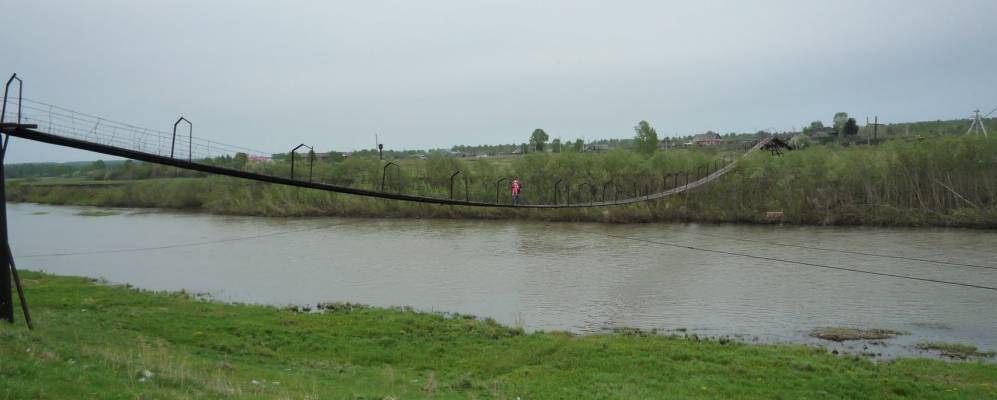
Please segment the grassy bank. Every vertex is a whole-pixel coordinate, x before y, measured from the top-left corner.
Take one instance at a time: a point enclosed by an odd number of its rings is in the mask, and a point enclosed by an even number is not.
[[[95,283],[88,279],[23,272],[37,329],[0,324],[0,398],[101,398],[313,398],[461,398],[501,399],[656,398],[990,398],[997,396],[997,366],[973,362],[950,363],[923,359],[907,359],[877,364],[858,358],[832,355],[821,349],[797,346],[752,345],[671,337],[630,335],[575,336],[559,333],[525,333],[489,321],[394,310],[335,305],[320,314],[306,314],[266,307],[205,302],[181,293],[151,293]]]
[[[228,214],[279,216],[372,216],[454,218],[525,218],[543,220],[622,222],[680,221],[725,222],[767,222],[766,212],[783,212],[782,223],[811,224],[997,227],[997,139],[977,137],[940,137],[923,140],[893,140],[877,146],[814,146],[777,156],[761,152],[741,161],[733,172],[709,185],[678,196],[636,205],[579,210],[536,211],[427,205],[350,196],[215,177],[118,180],[112,185],[83,181],[11,181],[7,199],[52,204],[178,208]],[[708,164],[715,168],[718,158],[731,156],[730,151],[692,149],[663,152],[647,157],[630,152],[537,154],[496,162],[485,159],[473,161],[450,158],[406,161],[399,176],[389,176],[384,186],[386,191],[449,197],[449,175],[459,169],[469,177],[467,193],[472,200],[495,201],[497,177],[522,176],[527,203],[553,203],[555,182],[561,180],[559,199],[576,202],[629,197],[676,186],[674,174],[695,173]],[[316,180],[359,188],[378,189],[382,179],[380,161],[362,159],[316,165]],[[288,166],[278,163],[241,167],[281,175]],[[505,187],[500,184],[500,201],[508,200]],[[460,180],[454,192],[465,193]]]

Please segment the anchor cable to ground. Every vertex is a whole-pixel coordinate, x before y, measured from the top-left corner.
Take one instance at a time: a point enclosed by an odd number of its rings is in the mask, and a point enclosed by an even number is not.
[[[121,253],[168,249],[199,246],[255,239],[279,236],[297,233],[320,230],[343,225],[347,223],[341,223],[326,226],[267,233],[262,234],[221,239],[198,242],[182,243],[167,245],[130,248],[101,250],[78,252],[71,252],[40,254],[33,254],[18,256],[21,258],[33,258],[54,257],[105,254]]]
[[[936,260],[925,259],[910,257],[845,250],[803,245],[774,242],[752,239],[738,238],[721,235],[710,234],[694,232],[682,232],[687,234],[731,240],[756,243],[779,246],[834,252],[875,257],[898,259],[904,260],[948,265],[964,267],[987,269],[993,269],[997,270],[997,267],[992,266]]]
[[[772,257],[752,255],[721,250],[709,249],[694,246],[639,238],[587,231],[586,232],[591,234],[620,239],[668,246],[685,249],[741,257],[799,265],[857,273],[911,280],[957,286],[997,291],[997,287],[994,287],[949,281],[895,274],[871,271],[845,267],[841,267],[807,262],[782,259]]]

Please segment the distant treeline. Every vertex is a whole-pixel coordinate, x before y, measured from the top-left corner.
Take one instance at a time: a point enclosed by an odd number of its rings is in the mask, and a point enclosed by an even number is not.
[[[919,136],[924,137],[954,135],[961,135],[966,134],[970,124],[969,120],[939,120],[935,121],[928,121],[901,123],[895,123],[883,124],[879,126],[877,134],[881,137],[891,138],[894,137],[915,137]],[[997,118],[988,118],[982,120],[990,136],[997,134]],[[860,127],[860,135],[865,136],[872,136],[874,131],[874,126],[870,124]]]
[[[477,154],[494,155],[509,154],[523,147],[523,144],[507,144],[503,145],[457,145],[452,147],[451,151],[464,154]]]
[[[10,164],[4,166],[5,177],[10,178],[31,178],[54,177],[80,177],[85,175],[95,163],[88,162],[70,162],[66,163],[28,163]],[[107,162],[100,162],[105,166],[109,165],[113,166],[123,163],[123,161],[109,161]]]
[[[204,174],[193,171],[185,171],[160,165],[129,160],[104,161],[99,160],[92,162],[49,163],[30,163],[6,165],[4,170],[6,178],[74,178],[90,180],[139,179],[170,177],[204,177]],[[205,161],[206,163],[231,165],[233,157],[219,157],[218,159]]]
[[[10,178],[42,178],[46,177],[83,178],[94,180],[117,179],[142,179],[164,177],[204,177],[201,173],[175,170],[171,168],[141,162],[125,161],[98,161],[96,162],[38,163],[11,164],[5,166],[5,177]],[[324,162],[329,163],[341,162],[349,159],[372,159],[399,160],[427,157],[451,157],[457,155],[502,155],[526,148],[530,152],[526,143],[514,144],[496,145],[457,145],[448,150],[442,149],[420,150],[394,150],[386,149],[379,153],[377,149],[366,149],[350,152],[333,151],[314,156]],[[965,134],[970,124],[969,119],[882,124],[875,128],[872,124],[860,127],[857,137],[845,138],[830,137],[812,144],[862,142],[874,135],[879,139],[902,138],[921,138],[943,136],[957,136]],[[582,150],[629,150],[633,148],[634,138],[602,139],[586,142]],[[202,161],[211,164],[241,168],[248,162],[247,154],[237,154]],[[759,131],[754,133],[728,133],[720,135],[725,142],[740,143],[770,136],[769,132]],[[679,146],[692,140],[694,135],[661,138]],[[997,118],[987,118],[982,121],[990,134],[997,135]],[[271,154],[272,160],[281,161],[290,158],[288,153]],[[796,135],[795,131],[778,134],[786,138]],[[568,153],[574,148],[570,143],[565,143],[564,148]],[[821,121],[813,121],[811,125],[818,124],[822,126]],[[303,160],[308,158],[309,154],[301,154]]]

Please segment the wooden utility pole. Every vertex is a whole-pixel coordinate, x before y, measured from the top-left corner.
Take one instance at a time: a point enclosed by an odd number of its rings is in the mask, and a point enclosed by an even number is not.
[[[379,160],[383,161],[383,144],[379,142],[379,138],[377,134],[375,134],[375,138],[376,148],[378,151],[379,156]]]
[[[872,125],[873,129],[873,133],[872,137],[867,136],[867,144],[871,144],[873,140],[874,141],[878,139],[878,126],[880,125],[878,122],[878,115],[874,117],[874,122],[870,123],[868,117],[866,117],[867,125],[867,126]]]
[[[878,138],[878,125],[879,127],[878,120],[878,115],[874,117],[874,131],[873,140],[879,139]]]

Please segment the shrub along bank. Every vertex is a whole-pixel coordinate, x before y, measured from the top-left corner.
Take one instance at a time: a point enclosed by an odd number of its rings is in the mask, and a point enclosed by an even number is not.
[[[661,221],[770,222],[767,212],[781,212],[780,222],[803,224],[930,225],[997,228],[997,138],[969,137],[941,137],[922,140],[894,140],[875,146],[814,146],[777,156],[760,152],[740,160],[736,169],[715,182],[681,195],[634,205],[573,210],[519,210],[430,205],[374,199],[258,183],[222,177],[122,180],[120,185],[68,184],[64,181],[9,182],[8,200],[53,204],[177,208],[228,214],[279,216],[369,216],[455,218],[521,218],[569,221],[641,222]],[[732,151],[710,150],[676,150],[644,156],[631,152],[532,154],[509,160],[437,158],[399,162],[403,167],[382,178],[383,162],[369,158],[315,165],[315,180],[369,189],[379,189],[384,178],[384,191],[449,197],[449,176],[458,169],[468,176],[467,190],[458,176],[454,191],[459,199],[466,192],[472,200],[495,201],[497,180],[518,175],[523,183],[526,203],[552,203],[557,182],[559,201],[583,202],[625,197],[666,189],[682,183],[687,172],[694,177],[709,164],[713,170],[719,160],[736,156]],[[247,165],[243,167],[280,175],[288,166],[278,163]],[[499,183],[498,201],[508,201],[507,181]]]

